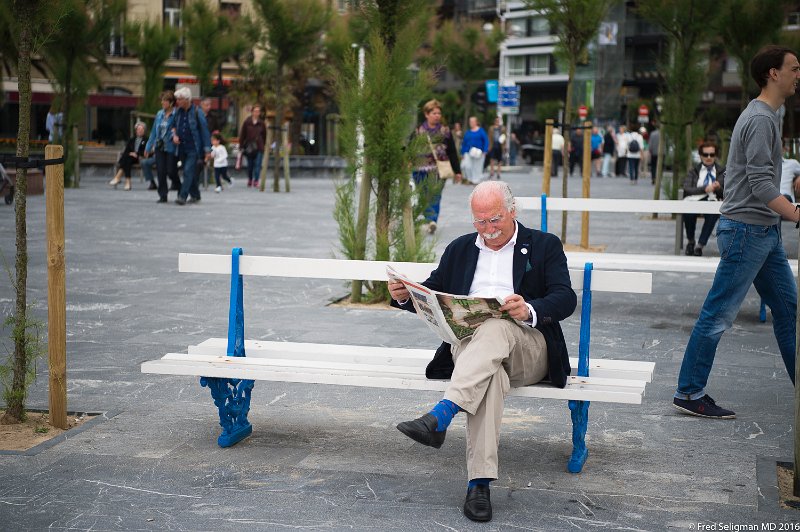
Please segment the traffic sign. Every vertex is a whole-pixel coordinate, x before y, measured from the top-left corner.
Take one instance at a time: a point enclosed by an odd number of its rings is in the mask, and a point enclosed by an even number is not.
[[[518,108],[520,103],[520,94],[519,87],[515,85],[510,85],[508,86],[502,86],[499,88],[498,103],[498,107],[514,107]]]
[[[638,122],[644,124],[649,123],[649,110],[646,105],[642,104],[638,109]]]
[[[587,118],[588,114],[588,108],[584,105],[582,105],[578,107],[578,115],[579,119],[584,120]]]
[[[498,80],[486,80],[485,84],[487,100],[490,103],[496,103],[498,98]]]

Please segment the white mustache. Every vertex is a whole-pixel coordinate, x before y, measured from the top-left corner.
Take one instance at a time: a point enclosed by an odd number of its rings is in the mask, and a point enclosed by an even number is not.
[[[483,238],[488,240],[497,238],[501,235],[502,231],[498,230],[492,233],[484,233],[482,234]]]

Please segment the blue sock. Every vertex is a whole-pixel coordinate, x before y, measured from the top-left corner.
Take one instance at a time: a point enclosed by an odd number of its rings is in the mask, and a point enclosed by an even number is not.
[[[475,478],[477,479],[473,479],[468,482],[468,491],[478,485],[482,485],[489,486],[489,485],[492,480],[493,479],[485,478]]]
[[[454,416],[459,412],[460,408],[458,405],[449,400],[443,399],[429,412],[437,418],[437,427],[436,431],[439,432],[445,431],[451,422]]]

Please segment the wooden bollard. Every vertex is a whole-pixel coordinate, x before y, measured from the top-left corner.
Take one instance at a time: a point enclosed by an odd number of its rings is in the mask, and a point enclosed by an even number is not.
[[[45,166],[46,225],[48,288],[48,347],[50,424],[56,428],[67,429],[66,363],[66,309],[65,262],[64,196],[64,164],[59,164]],[[61,145],[46,145],[45,150],[45,160],[62,158],[64,151]]]
[[[582,181],[582,198],[590,198],[590,180],[592,168],[591,159],[591,146],[592,122],[584,121],[583,142]],[[581,236],[581,240],[580,247],[587,250],[589,246],[589,213],[585,211],[582,213]]]

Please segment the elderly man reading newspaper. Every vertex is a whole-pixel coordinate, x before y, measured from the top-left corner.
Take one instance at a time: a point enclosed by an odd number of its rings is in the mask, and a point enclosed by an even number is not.
[[[566,257],[559,239],[553,235],[526,228],[516,220],[515,200],[508,185],[501,181],[488,181],[477,186],[469,198],[475,232],[461,236],[447,246],[439,265],[422,285],[432,290],[453,294],[500,299],[504,303],[498,308],[514,319],[490,318],[479,324],[472,336],[456,344],[443,343],[425,372],[429,378],[451,379],[443,399],[428,413],[417,419],[398,424],[398,429],[417,442],[436,448],[443,444],[448,425],[458,412],[465,411],[467,418],[467,465],[469,480],[464,508],[465,515],[475,521],[489,521],[492,516],[489,483],[498,477],[498,446],[504,399],[512,386],[524,386],[547,380],[554,386],[563,388],[570,371],[567,349],[559,322],[570,316],[576,307],[577,298],[571,286]],[[389,290],[396,306],[414,312],[413,302],[403,281],[390,280]]]

